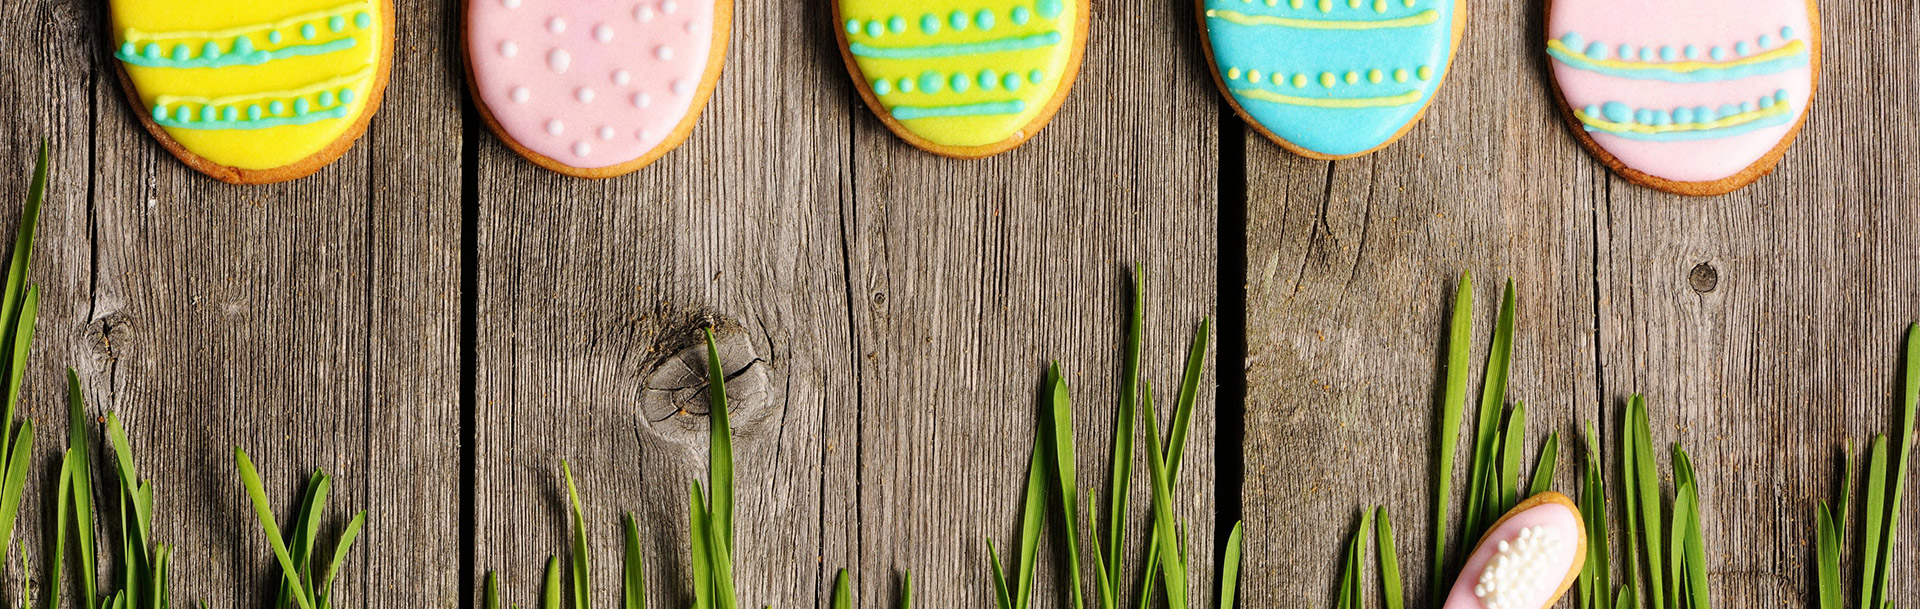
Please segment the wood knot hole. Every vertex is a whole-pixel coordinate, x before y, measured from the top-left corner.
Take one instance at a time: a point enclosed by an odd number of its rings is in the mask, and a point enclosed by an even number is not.
[[[1717,269],[1710,262],[1701,262],[1692,268],[1688,275],[1688,280],[1691,287],[1695,292],[1703,294],[1714,291],[1717,287],[1719,277]]]
[[[663,346],[671,355],[659,361],[648,374],[639,401],[643,425],[657,435],[704,443],[708,431],[711,400],[708,370],[708,352],[703,333],[695,328],[676,334],[690,337]],[[767,361],[759,355],[750,335],[739,326],[722,326],[715,329],[715,343],[724,373],[731,425],[737,434],[766,415],[770,409],[770,385]]]

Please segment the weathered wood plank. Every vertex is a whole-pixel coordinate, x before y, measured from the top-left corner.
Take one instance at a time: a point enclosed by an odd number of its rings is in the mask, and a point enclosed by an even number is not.
[[[523,161],[475,123],[479,145],[476,426],[477,577],[496,570],[511,600],[525,605],[536,599],[545,558],[568,551],[566,492],[560,476],[561,459],[571,462],[585,506],[594,558],[593,598],[604,607],[619,599],[620,513],[635,512],[646,544],[651,606],[689,606],[686,541],[689,481],[705,483],[708,436],[700,326],[718,322],[730,369],[738,498],[736,569],[739,597],[746,606],[805,607],[829,591],[819,575],[823,511],[840,507],[821,496],[825,468],[844,467],[826,424],[832,412],[858,408],[845,301],[840,206],[844,197],[848,94],[832,53],[832,31],[810,1],[737,3],[726,73],[690,141],[649,168],[621,178],[595,182],[562,177]]]
[[[859,603],[873,607],[896,598],[890,571],[914,570],[916,602],[935,607],[993,606],[985,536],[999,540],[1005,562],[1012,554],[1031,438],[1037,427],[1037,398],[1049,359],[1058,359],[1074,392],[1080,486],[1097,490],[1081,499],[1089,512],[1106,500],[1104,493],[1128,301],[1128,266],[1143,265],[1150,286],[1143,377],[1154,382],[1163,417],[1171,409],[1185,352],[1197,323],[1215,304],[1218,114],[1188,6],[1132,0],[1096,3],[1085,66],[1070,97],[1053,123],[1022,148],[982,161],[954,162],[916,151],[894,137],[863,108],[855,107],[853,194],[848,210],[850,312],[855,326],[862,408],[832,412],[859,469],[833,471],[828,502],[858,507],[841,515],[847,528],[826,538],[828,564],[857,564],[866,575],[857,588]],[[1194,606],[1207,606],[1213,599],[1214,429],[1212,374],[1205,379],[1175,499],[1189,527]],[[1128,564],[1139,563],[1148,521],[1146,460],[1136,458]],[[1043,568],[1036,587],[1039,606],[1071,606],[1070,591],[1058,568]],[[1061,565],[1056,541],[1042,548],[1042,566]],[[1131,604],[1139,572],[1130,570],[1121,599]],[[1096,606],[1093,575],[1084,571],[1089,606]],[[1057,517],[1048,535],[1060,535]]]

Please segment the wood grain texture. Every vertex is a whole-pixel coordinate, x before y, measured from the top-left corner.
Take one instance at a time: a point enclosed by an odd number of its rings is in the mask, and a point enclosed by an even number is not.
[[[1301,547],[1304,553],[1252,552],[1245,592],[1250,607],[1333,601],[1339,546],[1360,506],[1384,503],[1394,512],[1410,603],[1433,598],[1425,583],[1432,543],[1432,453],[1452,292],[1463,269],[1477,275],[1470,426],[1502,274],[1518,279],[1519,309],[1510,401],[1526,400],[1533,448],[1549,430],[1562,433],[1562,466],[1554,488],[1571,492],[1585,442],[1569,442],[1577,426],[1599,420],[1609,460],[1628,394],[1647,393],[1662,464],[1672,441],[1687,446],[1700,472],[1714,601],[1721,606],[1810,606],[1813,501],[1834,493],[1838,446],[1891,428],[1897,339],[1916,309],[1913,168],[1891,160],[1915,153],[1910,82],[1883,75],[1912,73],[1916,56],[1893,42],[1914,32],[1911,8],[1881,1],[1823,7],[1827,64],[1808,128],[1776,174],[1731,195],[1705,199],[1673,196],[1627,184],[1579,150],[1554,113],[1546,62],[1537,42],[1544,7],[1531,2],[1511,7],[1477,7],[1454,71],[1426,121],[1402,142],[1370,158],[1330,164],[1293,158],[1260,140],[1248,142],[1248,379],[1246,511],[1252,548]],[[1919,551],[1903,543],[1892,590],[1895,604],[1910,602],[1919,588],[1904,582]],[[1463,473],[1471,436],[1462,436],[1458,459]],[[1369,603],[1379,603],[1377,581],[1368,576]]]

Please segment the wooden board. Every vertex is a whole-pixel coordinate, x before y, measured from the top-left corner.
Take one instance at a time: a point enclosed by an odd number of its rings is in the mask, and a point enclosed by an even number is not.
[[[1550,430],[1562,433],[1562,466],[1554,488],[1571,492],[1584,442],[1567,443],[1577,426],[1599,421],[1609,460],[1627,396],[1645,392],[1653,409],[1655,446],[1680,442],[1700,469],[1713,598],[1721,606],[1810,606],[1813,501],[1834,494],[1838,446],[1890,429],[1897,340],[1917,309],[1914,169],[1893,160],[1915,153],[1910,82],[1896,81],[1881,95],[1863,95],[1885,74],[1911,74],[1916,57],[1893,41],[1913,30],[1913,15],[1895,2],[1823,6],[1827,65],[1809,126],[1776,174],[1732,195],[1697,200],[1665,195],[1615,179],[1576,146],[1553,110],[1544,54],[1539,51],[1540,3],[1477,9],[1454,73],[1427,118],[1406,140],[1370,158],[1337,163],[1305,162],[1259,140],[1247,142],[1248,394],[1245,506],[1254,548],[1304,548],[1301,552],[1255,552],[1244,592],[1251,607],[1333,602],[1338,550],[1361,505],[1385,504],[1396,517],[1401,565],[1413,607],[1427,603],[1433,524],[1432,453],[1452,292],[1462,270],[1477,278],[1472,384],[1476,403],[1501,275],[1518,280],[1519,308],[1510,399],[1528,403],[1532,447]],[[1894,604],[1909,603],[1920,587],[1905,583],[1919,550],[1903,543],[1893,587]],[[1369,604],[1381,603],[1369,560]],[[1470,437],[1463,434],[1458,454],[1464,471]]]

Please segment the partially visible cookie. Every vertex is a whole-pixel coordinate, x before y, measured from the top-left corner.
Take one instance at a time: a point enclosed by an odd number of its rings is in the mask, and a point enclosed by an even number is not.
[[[980,158],[1009,150],[1025,142],[1049,122],[1070,91],[1082,62],[1088,29],[1088,0],[836,0],[834,6],[841,53],[865,102],[892,132],[916,147],[952,158]]]
[[[514,151],[544,168],[575,177],[604,178],[626,174],[650,164],[685,141],[712,94],[723,66],[732,12],[731,0],[627,0],[592,2],[565,0],[469,0],[466,13],[466,60],[472,89],[488,126]]]
[[[1581,143],[1611,169],[1632,182],[1683,195],[1712,195],[1733,191],[1771,172],[1802,126],[1817,83],[1820,63],[1820,33],[1815,0],[1550,0],[1546,44],[1563,112]]]
[[[1448,72],[1467,19],[1463,0],[1197,0],[1208,55],[1218,84],[1237,113],[1260,134],[1298,155],[1325,160],[1351,158],[1380,150],[1402,136],[1421,118]]]
[[[168,151],[196,170],[227,182],[253,184],[278,182],[310,175],[343,155],[366,129],[383,96],[392,60],[393,18],[391,0],[193,0],[111,0],[111,23],[121,82],[144,125]]]

